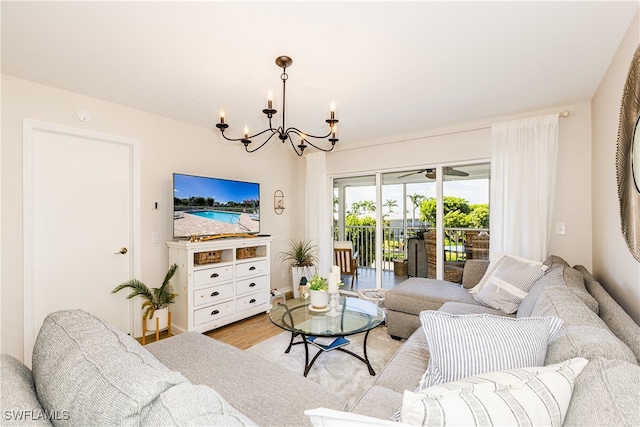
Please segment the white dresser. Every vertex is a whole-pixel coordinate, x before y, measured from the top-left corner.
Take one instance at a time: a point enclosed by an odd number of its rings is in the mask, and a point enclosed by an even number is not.
[[[169,249],[169,265],[177,264],[178,268],[171,282],[177,295],[176,303],[170,306],[172,317],[172,327],[182,332],[187,331],[205,332],[254,315],[270,310],[270,249],[271,237],[258,237],[254,238],[225,238],[203,242],[173,241],[166,242]]]

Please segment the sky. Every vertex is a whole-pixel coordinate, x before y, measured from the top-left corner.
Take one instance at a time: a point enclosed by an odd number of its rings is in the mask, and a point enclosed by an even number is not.
[[[174,197],[181,198],[197,197],[212,198],[217,202],[224,203],[231,201],[241,203],[242,201],[252,199],[259,200],[259,184],[253,183],[187,175],[178,174],[174,174]]]

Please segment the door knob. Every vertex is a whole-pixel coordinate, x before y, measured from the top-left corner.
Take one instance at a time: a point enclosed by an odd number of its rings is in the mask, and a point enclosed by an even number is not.
[[[128,251],[126,247],[123,247],[117,252],[113,254],[126,254]]]

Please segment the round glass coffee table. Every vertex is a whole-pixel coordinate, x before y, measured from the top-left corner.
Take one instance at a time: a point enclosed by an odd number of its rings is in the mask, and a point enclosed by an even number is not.
[[[291,339],[285,353],[289,353],[293,345],[303,344],[305,348],[305,363],[304,376],[306,377],[309,371],[322,352],[336,350],[349,354],[365,363],[371,376],[376,375],[367,357],[367,339],[370,331],[383,323],[385,319],[385,312],[375,304],[365,300],[341,296],[339,300],[339,305],[335,311],[324,311],[316,310],[309,305],[309,301],[296,298],[277,305],[269,311],[269,318],[276,326],[291,332]],[[363,347],[364,357],[342,347],[351,341],[344,337],[365,332]],[[311,344],[319,349],[309,363],[309,351]],[[294,337],[301,336],[302,341],[294,342]]]

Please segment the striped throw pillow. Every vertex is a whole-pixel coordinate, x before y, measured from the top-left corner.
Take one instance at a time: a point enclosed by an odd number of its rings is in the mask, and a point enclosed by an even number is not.
[[[514,313],[518,310],[520,304],[537,280],[543,276],[546,266],[536,266],[520,261],[508,256],[504,256],[492,272],[479,292],[473,296],[479,302],[492,308],[497,309],[509,314]]]
[[[559,364],[540,367],[517,369],[479,375],[459,381],[434,386],[416,393],[405,390],[401,414],[401,421],[415,426],[494,425],[517,426],[561,426],[566,415],[573,391],[574,381],[588,362],[585,358],[574,358]]]
[[[542,366],[545,360],[548,342],[553,338],[563,324],[562,319],[555,317],[535,317],[515,318],[485,314],[455,315],[438,311],[422,311],[420,317],[430,354],[428,368],[419,387],[421,389],[442,383],[455,381],[471,376],[489,372],[528,367]]]

